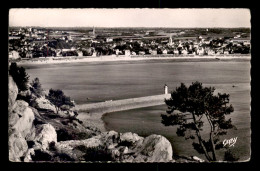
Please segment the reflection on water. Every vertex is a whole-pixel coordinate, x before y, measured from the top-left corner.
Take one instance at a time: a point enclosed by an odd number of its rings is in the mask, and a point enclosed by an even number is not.
[[[137,61],[138,62],[97,63],[50,64],[35,66],[25,66],[31,79],[39,77],[44,89],[57,88],[61,89],[79,104],[111,100],[139,97],[159,94],[163,94],[163,87],[166,82],[170,91],[174,89],[182,82],[188,85],[196,81],[202,82],[204,86],[214,86],[217,92],[224,92],[230,94],[230,103],[235,107],[235,112],[230,115],[238,130],[232,130],[224,137],[231,138],[238,135],[238,139],[234,149],[239,156],[241,161],[249,158],[250,146],[250,73],[250,61],[238,62],[177,62],[168,61],[162,61],[151,62]],[[165,135],[170,140],[174,147],[174,153],[182,155],[192,155],[201,156],[192,149],[190,142],[176,136],[176,128],[172,127],[166,127],[161,124],[160,114],[165,112],[165,105],[161,106],[131,110],[123,112],[117,112],[108,114],[103,118],[106,124],[106,128],[121,132],[132,131],[144,136],[153,133]],[[219,152],[219,156],[223,156],[223,152]]]

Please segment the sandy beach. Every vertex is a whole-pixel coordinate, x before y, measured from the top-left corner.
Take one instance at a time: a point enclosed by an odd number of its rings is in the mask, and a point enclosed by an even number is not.
[[[122,56],[115,57],[117,56],[109,56],[89,57],[79,57],[75,56],[67,57],[55,57],[41,58],[37,58],[26,60],[21,60],[16,62],[19,64],[48,64],[56,64],[69,63],[90,62],[100,62],[127,61],[131,61],[152,60],[171,60],[184,61],[186,62],[191,61],[195,62],[196,61],[214,61],[219,60],[223,61],[234,60],[249,60],[251,59],[251,55],[224,55],[204,56],[160,56],[156,55],[158,56],[132,56],[128,57]]]
[[[76,105],[75,109],[79,112],[79,114],[78,118],[82,120],[84,124],[94,126],[98,128],[102,131],[106,131],[102,117],[104,114],[112,112],[121,111],[132,109],[147,107],[155,106],[164,104],[164,99],[166,99],[170,98],[170,94],[164,94],[160,95],[156,95],[143,97],[126,99],[119,100],[113,101],[100,102],[98,103],[86,104]]]

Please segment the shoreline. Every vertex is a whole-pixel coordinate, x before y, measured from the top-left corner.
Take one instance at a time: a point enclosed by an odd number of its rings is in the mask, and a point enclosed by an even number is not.
[[[133,109],[155,106],[164,104],[164,99],[169,99],[171,96],[171,94],[159,94],[161,95],[156,95],[140,97],[135,98],[123,99],[119,100],[102,102],[87,104],[80,104],[75,106],[75,109],[79,112],[78,119],[82,120],[84,124],[94,126],[98,128],[102,131],[107,131],[105,128],[105,124],[102,118],[106,114],[113,112],[123,111]]]
[[[90,57],[73,57],[75,56],[69,57],[63,57],[41,58],[37,58],[26,60],[17,61],[16,60],[17,64],[26,65],[35,64],[39,65],[50,64],[54,64],[75,63],[83,63],[100,62],[104,62],[125,61],[131,61],[162,60],[172,60],[188,62],[188,61],[195,62],[220,61],[247,60],[251,60],[251,55],[215,55],[213,56],[160,56],[162,57],[156,56],[137,56],[123,57],[119,56],[119,57],[114,56],[110,56]]]

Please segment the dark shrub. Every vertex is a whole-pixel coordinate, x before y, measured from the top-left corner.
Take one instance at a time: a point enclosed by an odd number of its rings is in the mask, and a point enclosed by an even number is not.
[[[60,129],[56,131],[57,133],[57,141],[59,142],[60,141],[64,141],[72,139],[70,134],[69,133],[66,129]]]
[[[23,161],[24,161],[24,156],[20,157],[20,160]]]
[[[83,124],[83,121],[79,120],[77,121],[81,124]]]
[[[105,147],[101,146],[94,147],[90,148],[88,148],[84,146],[79,146],[76,148],[86,154],[82,157],[84,157],[85,161],[115,161],[115,160],[112,156],[111,151]]]
[[[60,142],[58,141],[74,140],[78,140],[87,139],[91,137],[93,135],[87,134],[89,133],[82,132],[70,131],[64,128],[62,128],[56,131],[57,133],[57,141]]]
[[[91,137],[90,135],[84,132],[81,132],[77,134],[77,139],[81,140],[82,139],[87,139]]]
[[[31,89],[30,87],[31,92],[37,96],[38,97],[42,96],[43,94],[43,90],[41,86],[41,84],[39,80],[39,78],[35,78],[30,84],[31,84]]]
[[[60,118],[60,116],[54,113],[50,113],[52,112],[44,114],[49,117],[48,118],[52,119],[59,118]]]
[[[238,161],[239,160],[239,156],[238,158],[230,149],[226,151],[224,157],[224,161]]]
[[[26,96],[24,96],[20,94],[18,94],[17,97],[16,101],[17,100],[22,100],[28,103],[29,104],[31,104],[31,97],[28,93]]]
[[[64,153],[60,153],[55,155],[53,160],[56,161],[74,161],[76,160],[72,158],[68,155]]]
[[[29,77],[27,73],[26,73],[24,68],[22,67],[18,67],[16,63],[11,63],[9,71],[9,73],[12,77],[18,88],[19,92],[22,91],[28,90],[28,84],[27,86],[29,78]]]
[[[47,123],[43,121],[36,118],[35,118],[33,122],[34,126],[41,124],[45,124]]]
[[[49,154],[40,150],[35,150],[35,154],[31,156],[33,161],[51,161],[52,160],[52,156]]]
[[[49,142],[49,149],[52,151],[56,151],[55,142],[53,140],[50,144]]]
[[[120,146],[127,146],[128,147],[133,145],[133,143],[128,141],[122,141],[117,145]]]
[[[28,148],[33,148],[33,147],[35,144],[35,142],[33,141],[27,141]]]
[[[50,89],[47,98],[50,102],[54,104],[57,110],[57,114],[61,106],[66,105],[70,107],[74,107],[75,106],[73,102],[70,99],[70,97],[66,96],[62,90],[56,89],[58,90]]]
[[[64,120],[60,122],[63,124],[64,125],[68,125],[68,120]]]

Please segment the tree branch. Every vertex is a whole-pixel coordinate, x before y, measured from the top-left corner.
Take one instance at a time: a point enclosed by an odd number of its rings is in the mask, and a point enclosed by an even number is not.
[[[205,146],[204,145],[201,137],[200,132],[196,124],[195,124],[196,132],[199,142],[203,150],[206,157],[209,161],[212,161],[212,159],[208,153]],[[195,116],[195,115],[193,112],[192,114],[194,122],[195,123],[197,122]]]
[[[212,148],[212,152],[213,160],[216,161],[216,156],[215,145],[213,139],[214,127],[209,117],[209,115],[206,111],[206,115],[205,113],[207,119],[210,124],[211,127],[210,138]]]

